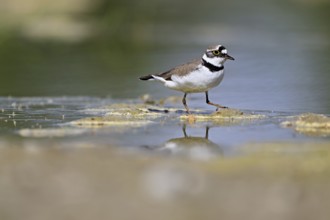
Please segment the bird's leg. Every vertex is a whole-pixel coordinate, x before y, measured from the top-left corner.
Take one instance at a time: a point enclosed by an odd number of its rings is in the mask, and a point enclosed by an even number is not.
[[[187,133],[186,132],[186,124],[184,124],[182,128],[182,129],[184,136],[184,137],[188,137]]]
[[[218,104],[216,104],[211,102],[208,97],[208,91],[205,92],[206,98],[206,102],[207,104],[215,106],[219,108],[229,108]]]
[[[188,114],[190,114],[190,112],[186,102],[186,99],[187,93],[184,93],[184,95],[182,101],[183,104]]]
[[[205,137],[205,139],[208,139],[209,133],[209,126],[206,126]]]

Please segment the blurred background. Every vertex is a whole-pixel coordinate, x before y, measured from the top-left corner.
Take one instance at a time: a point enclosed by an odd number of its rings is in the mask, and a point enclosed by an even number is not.
[[[247,1],[235,0],[228,1],[212,0],[197,1],[149,0],[132,1],[128,0],[115,1],[105,0],[0,0],[0,96],[95,96],[127,99],[136,98],[145,93],[152,93],[155,98],[163,98],[170,95],[181,95],[180,93],[168,90],[157,83],[141,82],[137,77],[147,74],[160,72],[200,56],[209,45],[220,43],[226,46],[229,52],[237,60],[226,63],[226,76],[221,85],[210,92],[210,97],[212,101],[236,108],[300,112],[309,111],[324,113],[330,113],[330,24],[330,0],[251,0]],[[190,96],[193,107],[205,106],[203,93]]]
[[[302,134],[281,127],[279,123],[298,112],[330,113],[330,0],[141,0],[0,0],[0,219],[42,220],[47,219],[119,219],[123,220],[140,219],[174,220],[229,219],[277,220],[282,219],[329,219],[330,184],[330,168],[329,137],[316,137]],[[214,121],[189,125],[185,131],[184,121],[178,119],[180,113],[155,119],[147,117],[148,123],[139,127],[127,126],[78,128],[66,123],[89,116],[107,115],[109,103],[128,103],[147,93],[156,99],[183,94],[167,89],[155,82],[138,81],[140,75],[160,72],[201,56],[208,45],[221,43],[236,60],[225,64],[226,75],[221,85],[209,91],[211,101],[234,108],[269,111],[256,113],[268,115],[264,120]],[[205,104],[204,94],[193,94],[188,96],[189,108],[215,109]],[[181,102],[169,104],[183,109]]]

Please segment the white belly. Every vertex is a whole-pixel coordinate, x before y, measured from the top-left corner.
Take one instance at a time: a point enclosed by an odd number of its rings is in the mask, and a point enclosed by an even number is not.
[[[187,93],[196,93],[208,91],[209,89],[219,85],[222,80],[224,76],[224,70],[223,70],[216,72],[212,72],[208,71],[208,69],[204,67],[201,68],[191,73],[190,74],[182,77],[178,76],[172,76],[172,81],[167,81],[165,82],[165,86],[172,89],[181,91]]]

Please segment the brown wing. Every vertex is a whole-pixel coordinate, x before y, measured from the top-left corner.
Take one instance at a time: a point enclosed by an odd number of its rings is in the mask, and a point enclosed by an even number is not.
[[[172,69],[162,73],[156,75],[163,78],[166,80],[171,80],[171,77],[173,74],[181,76],[185,75],[190,72],[196,69],[199,64],[201,64],[201,60],[195,60],[188,63],[180,65]]]
[[[178,75],[182,75],[182,76],[196,69],[199,64],[201,64],[201,60],[194,60],[192,61],[178,66],[174,68],[164,72],[155,75],[163,78],[166,80],[171,80],[171,77],[173,74]],[[148,75],[140,77],[140,80],[148,80],[154,78],[151,76],[155,74],[151,74],[149,75]]]

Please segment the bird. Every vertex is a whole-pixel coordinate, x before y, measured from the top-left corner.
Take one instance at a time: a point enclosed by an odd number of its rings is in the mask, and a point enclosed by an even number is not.
[[[181,65],[175,67],[167,71],[156,74],[152,74],[143,76],[138,79],[148,81],[154,80],[158,81],[164,84],[164,86],[170,89],[180,91],[184,93],[183,97],[182,102],[186,110],[187,114],[191,115],[191,111],[190,111],[186,101],[187,94],[194,93],[205,93],[206,99],[206,103],[210,105],[214,106],[218,108],[229,108],[224,106],[214,103],[209,100],[208,91],[213,88],[219,85],[223,79],[224,75],[224,65],[225,61],[230,60],[235,60],[232,56],[228,55],[227,50],[225,47],[219,44],[220,45],[211,46],[207,48],[203,55],[201,59],[196,59]]]

